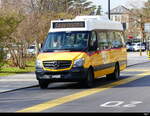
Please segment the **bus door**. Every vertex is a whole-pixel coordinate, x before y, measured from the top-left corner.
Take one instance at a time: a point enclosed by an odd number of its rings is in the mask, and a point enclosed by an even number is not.
[[[114,63],[118,60],[117,56],[118,58],[120,56],[120,52],[119,54],[117,49],[118,49],[117,43],[116,45],[117,42],[115,36],[115,32],[109,31],[111,32],[107,32],[108,40],[111,47],[110,56],[110,60]]]
[[[121,32],[109,32],[108,34],[110,43],[111,45],[111,53],[110,57],[111,55],[111,60],[113,63],[118,62],[119,62],[119,64],[122,70],[122,64],[125,64],[126,56],[125,58],[126,53],[124,51],[123,45],[124,46],[123,42],[123,38],[121,38]]]
[[[98,76],[96,72],[97,72],[98,68],[98,67],[101,63],[101,58],[98,51],[97,50],[98,43],[97,40],[97,35],[95,31],[92,31],[91,33],[89,45],[90,50],[89,48],[90,58],[90,60],[92,65],[94,69],[94,77],[96,78]]]
[[[97,32],[98,44],[99,53],[97,63],[98,61],[98,66],[96,74],[97,77],[103,76],[111,72],[110,70],[111,66],[110,53],[110,48],[107,37],[107,33],[105,32]]]

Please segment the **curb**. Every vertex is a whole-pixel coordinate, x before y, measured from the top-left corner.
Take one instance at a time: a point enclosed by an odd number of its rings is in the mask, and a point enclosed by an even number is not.
[[[126,67],[131,67],[137,65],[148,63],[150,62],[150,61],[148,61],[144,62],[135,64],[129,65]]]
[[[9,93],[7,92],[12,92],[25,89],[30,88],[40,87],[38,86],[40,85],[34,85],[32,86],[24,87],[16,89],[6,91],[2,92],[0,92],[0,94]]]

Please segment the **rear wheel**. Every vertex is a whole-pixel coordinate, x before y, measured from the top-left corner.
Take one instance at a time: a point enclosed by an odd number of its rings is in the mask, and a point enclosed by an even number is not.
[[[41,89],[47,89],[49,84],[50,83],[46,81],[48,80],[39,80],[39,85]]]
[[[116,64],[115,67],[115,69],[113,73],[111,74],[106,75],[106,79],[109,80],[118,80],[120,76],[120,71],[119,64]]]

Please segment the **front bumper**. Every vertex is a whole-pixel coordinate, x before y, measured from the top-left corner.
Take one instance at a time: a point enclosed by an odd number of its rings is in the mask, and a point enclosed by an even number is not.
[[[63,71],[55,71],[57,72],[46,71],[42,69],[36,69],[36,76],[37,80],[47,80],[51,82],[77,82],[82,81],[86,79],[87,72],[88,70],[81,67],[79,68],[72,68],[71,70]],[[59,78],[57,77],[58,75],[59,77]]]

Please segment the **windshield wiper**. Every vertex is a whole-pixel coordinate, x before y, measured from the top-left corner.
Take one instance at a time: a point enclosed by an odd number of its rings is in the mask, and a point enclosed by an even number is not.
[[[55,50],[43,50],[43,52],[53,52]]]
[[[63,49],[59,50],[54,50],[54,52],[69,52],[71,50],[66,49]]]
[[[83,52],[88,50],[88,47],[85,48],[80,51],[84,51]]]
[[[84,51],[88,49],[86,48],[82,49],[51,49],[43,50],[43,52],[65,52],[78,51]]]

